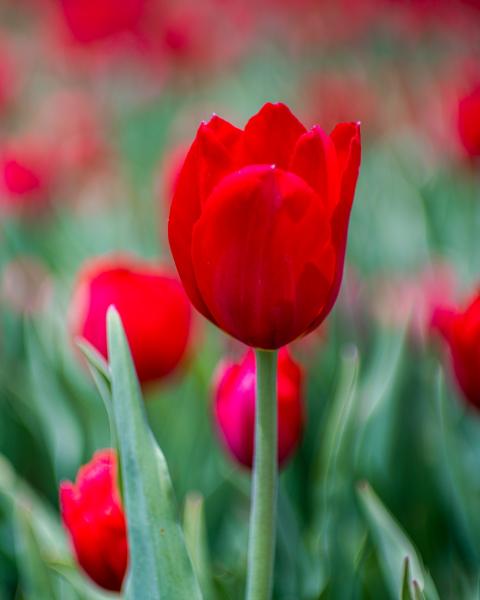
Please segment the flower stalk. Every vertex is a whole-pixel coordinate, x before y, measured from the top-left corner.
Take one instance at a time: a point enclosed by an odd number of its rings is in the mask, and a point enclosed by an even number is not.
[[[256,349],[256,387],[255,448],[252,487],[252,496],[248,555],[247,600],[267,600],[271,597],[275,544],[276,505],[278,472],[277,453],[277,351],[269,351]]]

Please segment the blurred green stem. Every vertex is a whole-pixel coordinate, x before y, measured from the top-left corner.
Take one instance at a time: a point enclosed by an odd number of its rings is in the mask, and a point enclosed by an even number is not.
[[[278,466],[277,468],[277,352],[256,349],[256,406],[255,429],[255,447],[248,556],[247,600],[269,600],[271,596],[272,580],[275,545],[275,526]]]

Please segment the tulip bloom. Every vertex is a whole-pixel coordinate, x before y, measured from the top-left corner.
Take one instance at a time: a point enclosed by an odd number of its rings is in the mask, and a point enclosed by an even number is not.
[[[115,305],[122,319],[139,379],[142,384],[161,379],[169,374],[179,365],[187,350],[191,327],[191,306],[179,281],[163,269],[141,260],[129,257],[111,256],[88,261],[78,275],[70,310],[71,329],[74,337],[84,337],[107,359],[106,313],[110,305]]]
[[[277,349],[320,325],[335,303],[342,277],[349,219],[360,162],[360,127],[357,123],[338,124],[329,137],[317,125],[308,132],[284,104],[266,104],[241,130],[217,116],[200,126],[178,178],[169,218],[169,241],[181,280],[194,306],[213,323],[247,345],[264,349]]]
[[[50,194],[53,182],[52,170],[49,161],[51,157],[49,150],[46,146],[45,139],[29,136],[7,141],[0,150],[0,203],[4,209],[10,212],[19,212],[39,209],[44,206],[46,200]]]
[[[457,382],[467,401],[473,406],[480,410],[480,293],[477,294],[464,310],[439,308],[435,311],[432,321],[433,326],[440,332],[449,347],[453,370]]]
[[[128,557],[128,548],[125,516],[122,508],[118,489],[116,472],[117,466],[116,455],[113,450],[104,450],[96,453],[91,461],[80,469],[75,483],[62,482],[60,486],[60,504],[62,521],[70,537],[78,563],[89,577],[104,589],[117,592],[121,590],[127,567]]]
[[[465,150],[470,157],[480,157],[480,84],[460,100],[458,108],[458,129],[461,141]]]
[[[146,0],[123,0],[119,2],[115,0],[60,0],[61,7],[63,12],[66,24],[75,40],[83,44],[87,44],[133,30],[137,27],[144,13]]]
[[[238,364],[231,362],[220,362],[215,379],[214,404],[214,413],[218,431],[222,442],[234,459],[247,468],[252,468],[254,449],[255,401],[255,386],[256,382],[255,359],[253,351],[249,350]],[[296,448],[301,438],[304,420],[304,413],[302,395],[303,373],[299,365],[294,361],[286,348],[282,348],[279,353],[277,382],[278,388],[278,462],[280,466],[284,465]]]

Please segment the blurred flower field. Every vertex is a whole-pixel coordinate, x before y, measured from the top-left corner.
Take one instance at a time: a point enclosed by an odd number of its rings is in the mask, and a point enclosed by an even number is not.
[[[111,373],[113,401],[118,391],[113,372],[127,376],[109,354],[115,331],[106,332],[106,309],[113,304],[120,314],[142,391],[147,421],[166,460],[174,493],[172,514],[149,507],[180,527],[170,543],[185,539],[185,558],[204,600],[243,599],[247,583],[250,498],[254,447],[256,375],[252,346],[278,351],[278,461],[280,466],[272,598],[279,600],[417,599],[480,600],[480,3],[475,0],[203,0],[0,0],[0,600],[190,599],[188,592],[139,592],[129,570],[128,516],[123,506],[141,498],[125,491],[129,484],[113,450],[128,433],[118,429],[117,409],[108,411]],[[310,203],[315,185],[324,192],[323,216],[333,190],[349,184],[352,199],[345,266],[338,300],[311,308],[334,265],[341,276],[342,242],[318,249],[311,224],[293,235],[281,227],[274,243],[291,247],[285,280],[312,250],[322,275],[305,283],[293,326],[279,300],[273,320],[282,322],[284,338],[267,336],[270,316],[259,295],[255,320],[243,313],[245,280],[255,288],[271,247],[252,247],[249,224],[268,188],[268,168],[276,173],[274,200],[290,194]],[[240,198],[248,182],[230,186],[229,170],[266,178],[262,193],[212,243],[197,241],[182,201],[191,197],[208,216],[230,194]],[[226,151],[256,118],[258,130],[247,161],[225,167]],[[297,148],[296,124],[322,143],[318,174]],[[279,162],[264,160],[265,151],[281,154],[290,135],[302,181]],[[357,184],[349,170],[344,141],[361,144],[361,162]],[[245,239],[246,250],[223,264],[214,251]],[[145,439],[139,433],[138,463],[152,473]],[[282,297],[282,269],[272,275],[271,297]],[[229,264],[247,264],[252,256],[252,272],[228,271]],[[187,227],[198,258],[185,257]],[[160,524],[148,521],[148,510],[138,520],[160,536]],[[346,173],[332,177],[333,154]],[[328,228],[341,230],[334,212],[329,212]]]

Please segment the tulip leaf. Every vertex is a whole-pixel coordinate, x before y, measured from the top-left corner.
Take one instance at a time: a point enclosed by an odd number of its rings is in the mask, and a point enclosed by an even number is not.
[[[129,573],[126,590],[126,598],[148,600],[193,600],[202,598],[184,540],[183,533],[178,522],[172,487],[165,460],[148,426],[140,388],[119,314],[114,308],[110,306],[107,317],[108,345],[112,386],[113,412],[118,438],[118,447],[123,487],[123,496],[127,519],[130,558]]]
[[[185,503],[183,523],[187,547],[192,560],[192,563],[204,597],[210,600],[216,598],[211,579],[210,559],[209,555],[204,510],[204,499],[199,493],[192,492],[187,495]]]
[[[404,560],[403,575],[402,579],[401,600],[413,600],[412,597],[410,583],[411,579],[410,568],[410,561],[407,555]]]
[[[440,600],[430,575],[425,570],[420,558],[411,542],[381,502],[368,483],[362,483],[358,488],[358,495],[376,547],[381,568],[391,593],[392,598],[397,598],[417,600]]]
[[[54,600],[58,597],[55,588],[52,573],[48,568],[42,556],[40,547],[33,531],[28,514],[27,508],[17,502],[15,513],[15,530],[16,550],[22,583],[27,598],[38,600]]]
[[[110,382],[110,374],[108,364],[102,355],[97,351],[95,347],[91,345],[88,341],[83,338],[79,338],[75,341],[78,347],[86,358],[90,365],[92,365],[99,374],[102,375],[106,382]]]
[[[28,372],[33,411],[38,422],[38,426],[47,445],[56,476],[60,479],[67,476],[71,471],[72,467],[79,462],[83,447],[83,435],[71,407],[68,403],[58,381],[52,374],[52,368],[45,352],[38,332],[33,325],[26,323],[24,337],[27,350]]]

